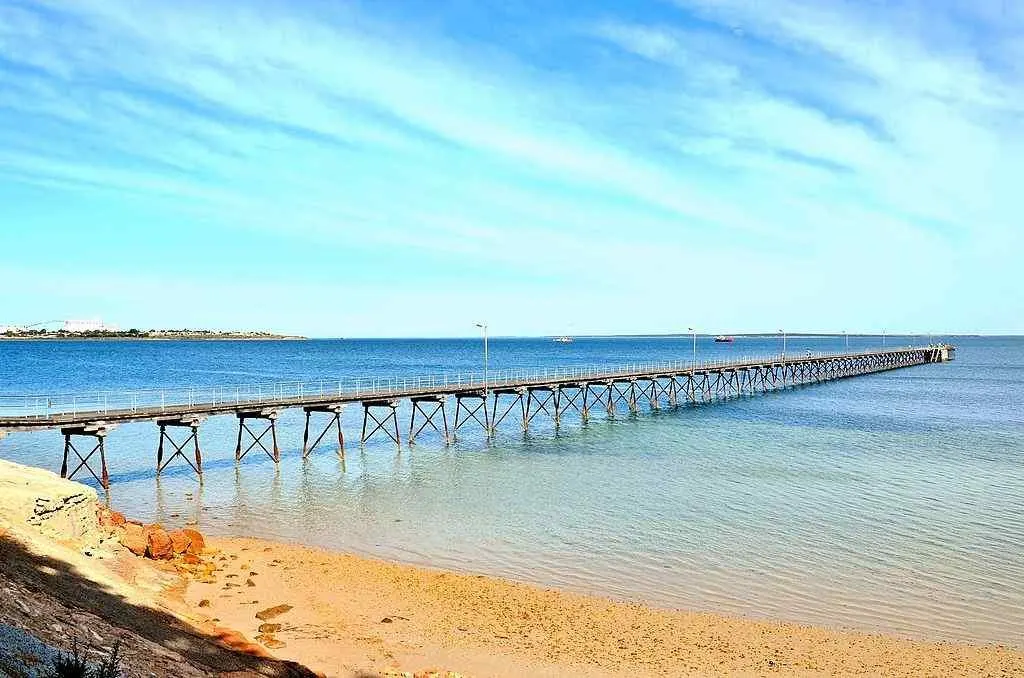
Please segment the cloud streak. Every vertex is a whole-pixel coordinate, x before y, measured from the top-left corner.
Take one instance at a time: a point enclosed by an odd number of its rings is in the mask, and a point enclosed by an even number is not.
[[[799,323],[806,294],[769,298],[772,307],[751,311],[747,301],[765,275],[789,291],[819,277],[819,294],[842,299],[900,289],[881,315],[914,323],[941,311],[965,329],[993,318],[950,315],[934,302],[908,316],[900,305],[915,296],[914,285],[966,298],[998,273],[1010,277],[1010,290],[1023,287],[1005,252],[1021,243],[1016,217],[1022,206],[1013,178],[1022,165],[1021,78],[1012,66],[1017,44],[993,7],[906,3],[873,13],[854,3],[700,1],[642,4],[627,17],[609,8],[529,24],[531,13],[502,14],[483,45],[465,17],[453,15],[443,24],[395,23],[388,4],[335,9],[270,2],[135,6],[111,0],[84,0],[75,4],[18,1],[0,8],[0,188],[12,197],[39,190],[91,205],[126,200],[158,223],[202,224],[211,246],[229,252],[231,239],[284,237],[337,254],[339,285],[362,270],[400,263],[404,282],[465,275],[496,293],[511,280],[537,281],[587,309],[598,292],[623,304],[643,293],[652,319],[645,327],[599,326],[603,318],[582,319],[596,331],[650,331],[675,328],[658,317],[658,307],[677,303],[671,275],[655,286],[640,261],[679,261],[696,280],[723,279],[714,290],[736,309],[723,314],[713,299],[693,299],[687,312],[739,329],[776,325],[779,315]],[[510,331],[555,331],[561,318],[509,317]],[[884,271],[885,282],[867,275],[855,292],[830,280],[834,271],[849,279],[869,271]],[[54,213],[43,226],[55,232],[89,225]],[[281,264],[295,285],[303,282],[302,261]],[[134,276],[130,246],[113,262]],[[0,244],[15,244],[7,226]],[[533,30],[529,47],[516,38]]]

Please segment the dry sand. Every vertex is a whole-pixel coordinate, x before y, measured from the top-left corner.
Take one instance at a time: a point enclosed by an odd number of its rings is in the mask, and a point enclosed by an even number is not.
[[[190,583],[184,595],[194,614],[205,615],[255,640],[263,623],[280,624],[282,628],[263,638],[275,656],[294,660],[329,676],[376,676],[393,671],[452,670],[467,676],[578,676],[589,677],[765,675],[810,676],[1024,676],[1024,653],[1012,648],[923,642],[888,636],[657,609],[555,591],[498,579],[417,568],[303,547],[249,539],[228,539],[211,543],[220,552],[212,558],[220,568],[212,581]],[[269,620],[258,620],[255,613],[282,604],[293,608]]]

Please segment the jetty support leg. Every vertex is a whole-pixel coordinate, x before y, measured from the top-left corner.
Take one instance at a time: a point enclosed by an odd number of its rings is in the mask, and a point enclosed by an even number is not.
[[[103,422],[96,422],[87,424],[62,428],[61,432],[65,439],[64,458],[62,463],[61,476],[70,480],[84,467],[104,489],[109,489],[110,484],[108,468],[105,453],[105,437],[114,427]],[[92,449],[83,456],[74,444],[73,440],[74,436],[86,438],[90,438],[94,441]],[[68,458],[72,451],[80,462],[72,470],[68,471]],[[99,475],[89,461],[98,454],[100,463],[100,470]]]
[[[582,421],[586,422],[588,415],[585,413],[587,409],[586,402],[587,383],[583,382],[578,383],[564,383],[560,384],[556,387],[557,391],[556,395],[555,408],[558,415],[556,423],[560,423],[562,415],[566,414],[571,410],[575,410],[581,417]]]
[[[524,420],[524,431],[527,430],[529,425],[536,416],[542,412],[546,413],[554,420],[556,420],[556,413],[549,406],[555,405],[555,396],[558,386],[542,386],[528,387],[525,401]],[[537,392],[547,394],[542,398],[537,396]]]
[[[361,443],[365,444],[374,434],[381,432],[388,436],[397,446],[401,445],[397,414],[398,400],[393,399],[363,400],[362,405],[364,409],[363,424]],[[387,414],[382,418],[378,418],[374,412],[375,409],[385,409]],[[368,423],[371,419],[375,425],[367,433]]]
[[[419,434],[428,426],[442,435],[445,444],[449,444],[449,433],[445,408],[447,396],[442,394],[411,397],[412,409],[410,418],[408,441],[411,446]],[[443,428],[439,427],[434,418],[440,413]],[[418,413],[423,420],[418,428],[414,428]]]
[[[236,448],[236,460],[240,461],[251,450],[257,446],[261,449],[277,464],[280,460],[280,451],[277,443],[276,428],[276,420],[279,412],[271,407],[257,410],[241,410],[236,412],[239,425],[238,442]],[[257,435],[247,424],[247,420],[261,420],[267,423],[266,428]],[[243,432],[248,434],[252,441],[243,451],[242,447]],[[269,449],[262,440],[269,433],[271,434],[272,445]]]
[[[344,437],[341,418],[345,405],[344,403],[323,403],[319,404],[304,406],[305,420],[302,454],[304,460],[308,457],[334,427],[337,432],[338,447],[336,452],[344,457]],[[326,424],[310,446],[309,442],[311,420],[313,413],[321,413],[329,415]]]
[[[493,436],[496,431],[498,426],[512,411],[518,405],[524,418],[522,422],[525,422],[525,414],[523,408],[523,398],[525,391],[524,387],[493,388],[491,391],[493,397],[490,417],[491,433]],[[499,412],[499,404],[502,396],[506,396],[512,396],[511,402]]]
[[[177,457],[181,456],[201,479],[203,472],[201,450],[199,443],[198,430],[204,418],[193,415],[186,415],[181,417],[157,420],[160,436],[157,453],[157,464],[156,471],[157,477]],[[167,430],[169,428],[189,428],[189,435],[182,441],[177,443]],[[173,450],[169,457],[164,461],[165,440]],[[185,450],[191,444],[194,461],[185,454]]]
[[[483,390],[459,392],[455,394],[456,402],[455,419],[451,435],[456,438],[460,429],[471,420],[480,424],[488,438],[491,434],[491,426],[489,414],[487,407],[487,391]],[[466,404],[466,400],[472,401],[476,404],[471,406]],[[482,412],[483,419],[479,418]]]

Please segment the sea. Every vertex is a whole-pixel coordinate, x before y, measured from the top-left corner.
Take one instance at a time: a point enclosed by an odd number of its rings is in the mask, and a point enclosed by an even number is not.
[[[517,419],[505,420],[493,439],[469,425],[450,446],[430,430],[408,445],[409,406],[400,409],[401,446],[379,435],[360,446],[361,407],[344,411],[345,453],[322,443],[308,459],[302,459],[303,412],[286,410],[278,421],[280,464],[257,448],[235,463],[237,420],[231,415],[211,417],[199,428],[205,469],[202,483],[181,459],[156,478],[157,428],[152,422],[120,425],[107,437],[111,505],[136,518],[176,526],[194,521],[207,533],[284,540],[408,563],[485,574],[657,606],[892,633],[929,639],[1024,646],[1024,337],[885,337],[887,347],[945,341],[957,344],[956,360],[695,406],[594,414],[587,423],[570,414],[559,425],[539,416],[524,435]],[[114,394],[135,389],[234,387],[285,382],[455,374],[482,370],[483,341],[472,338],[257,341],[0,340],[0,409],[24,395]],[[579,338],[568,344],[545,338],[490,338],[489,370],[594,366],[691,359],[695,347],[690,336]],[[58,431],[11,432],[0,440],[0,458],[59,471],[63,440]],[[781,338],[738,337],[731,345],[698,336],[697,360],[779,354]],[[788,354],[880,348],[882,337],[787,337]]]

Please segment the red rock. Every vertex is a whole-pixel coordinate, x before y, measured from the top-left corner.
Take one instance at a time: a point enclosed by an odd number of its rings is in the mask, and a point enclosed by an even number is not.
[[[177,555],[186,553],[191,545],[191,538],[182,530],[176,530],[169,533],[172,544],[173,553]]]
[[[127,523],[120,537],[120,543],[135,555],[140,556],[145,555],[148,543],[142,527],[133,523]]]
[[[101,528],[111,529],[121,527],[127,522],[123,514],[105,507],[99,507],[97,510],[97,519],[98,523]]]
[[[187,552],[197,555],[201,555],[205,548],[205,540],[203,536],[199,531],[188,528],[181,530],[189,539],[190,543]]]
[[[173,545],[170,537],[166,531],[158,525],[153,525],[146,528],[145,531],[147,545],[146,554],[150,559],[169,559],[173,557]]]
[[[186,553],[183,557],[184,564],[189,565],[200,565],[203,561],[199,557],[195,555],[190,553]]]

